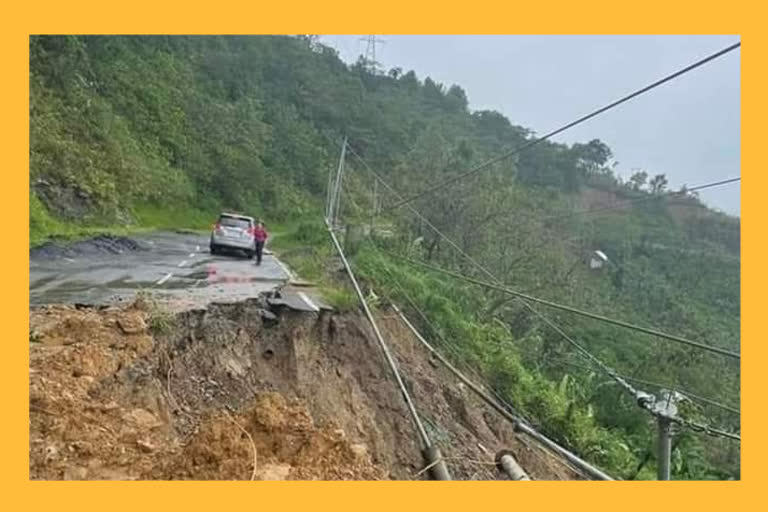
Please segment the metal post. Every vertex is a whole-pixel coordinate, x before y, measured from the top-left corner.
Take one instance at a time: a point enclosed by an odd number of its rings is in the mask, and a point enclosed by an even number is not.
[[[326,221],[329,234],[346,270],[360,303],[396,381],[416,428],[422,449],[422,455],[428,465],[433,464],[430,469],[430,474],[433,479],[439,479],[450,480],[450,476],[440,453],[432,443],[419,417],[411,397],[401,377],[395,361],[376,323],[373,315],[368,305],[341,246],[332,228],[330,222]]]
[[[371,231],[373,234],[375,218],[377,213],[378,187],[378,179],[374,177],[374,183],[372,197],[372,202],[371,225]]]
[[[658,480],[670,480],[671,439],[671,421],[667,418],[658,415]]]
[[[333,168],[329,167],[327,190],[326,204],[325,213],[325,218],[328,219],[330,218],[330,213],[332,204],[333,182]]]
[[[430,467],[429,472],[431,479],[439,481],[447,481],[451,480],[451,477],[439,448],[433,444],[422,450],[422,455],[426,464]]]
[[[502,450],[497,454],[495,459],[498,469],[507,474],[512,480],[521,481],[527,481],[531,480],[527,474],[515,459],[512,452],[508,450]]]
[[[596,480],[614,480],[610,476],[544,436],[512,415],[508,411],[471,381],[467,378],[430,345],[396,305],[392,304],[393,308],[417,339],[449,370],[485,402],[513,424],[515,430],[526,434],[560,455],[572,464]]]
[[[331,215],[332,226],[336,226],[338,222],[338,215],[340,207],[341,192],[343,183],[343,175],[345,167],[345,157],[347,142],[346,136],[343,143],[336,179]]]

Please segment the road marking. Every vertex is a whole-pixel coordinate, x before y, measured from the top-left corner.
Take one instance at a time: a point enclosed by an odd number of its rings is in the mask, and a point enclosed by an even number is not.
[[[312,311],[318,312],[320,311],[319,307],[312,302],[310,298],[303,292],[298,292],[298,296],[309,306]]]
[[[279,259],[275,258],[275,260],[281,268],[283,271],[288,277],[288,279],[294,279],[294,277],[292,273]]]
[[[189,256],[191,258],[195,257],[195,253],[190,253]]]
[[[185,260],[181,261],[178,265],[180,267],[182,267],[186,265],[187,264],[187,260]]]
[[[168,272],[165,276],[156,282],[156,285],[161,285],[166,281],[172,276],[172,272]]]
[[[198,252],[200,251],[200,247],[198,244],[196,247],[196,251]]]

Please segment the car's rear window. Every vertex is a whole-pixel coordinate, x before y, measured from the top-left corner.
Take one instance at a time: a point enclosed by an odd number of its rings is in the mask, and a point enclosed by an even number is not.
[[[220,216],[219,223],[224,226],[241,228],[245,229],[250,227],[250,221],[246,219],[226,216]]]

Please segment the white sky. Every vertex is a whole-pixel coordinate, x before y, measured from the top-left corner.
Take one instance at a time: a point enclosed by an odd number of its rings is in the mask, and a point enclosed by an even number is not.
[[[406,71],[413,69],[421,80],[428,76],[448,86],[455,83],[466,90],[472,110],[493,109],[505,114],[511,122],[543,134],[723,48],[739,40],[739,36],[383,36],[384,43],[377,46],[377,59],[384,69],[399,67]],[[740,48],[726,55],[556,137],[557,141],[570,143],[599,138],[610,146],[618,163],[617,172],[626,178],[634,169],[641,168],[650,174],[665,173],[673,189],[685,184],[692,186],[740,175]],[[736,215],[740,214],[740,183],[700,192],[702,199],[712,206]],[[366,44],[356,35],[321,35],[322,42],[336,48],[344,60],[350,62],[365,51]]]

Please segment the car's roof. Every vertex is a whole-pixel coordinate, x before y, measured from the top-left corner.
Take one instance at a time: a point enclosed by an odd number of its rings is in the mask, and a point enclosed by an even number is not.
[[[231,217],[236,218],[245,219],[253,221],[255,219],[252,217],[239,214],[224,212],[220,214],[220,217]]]

